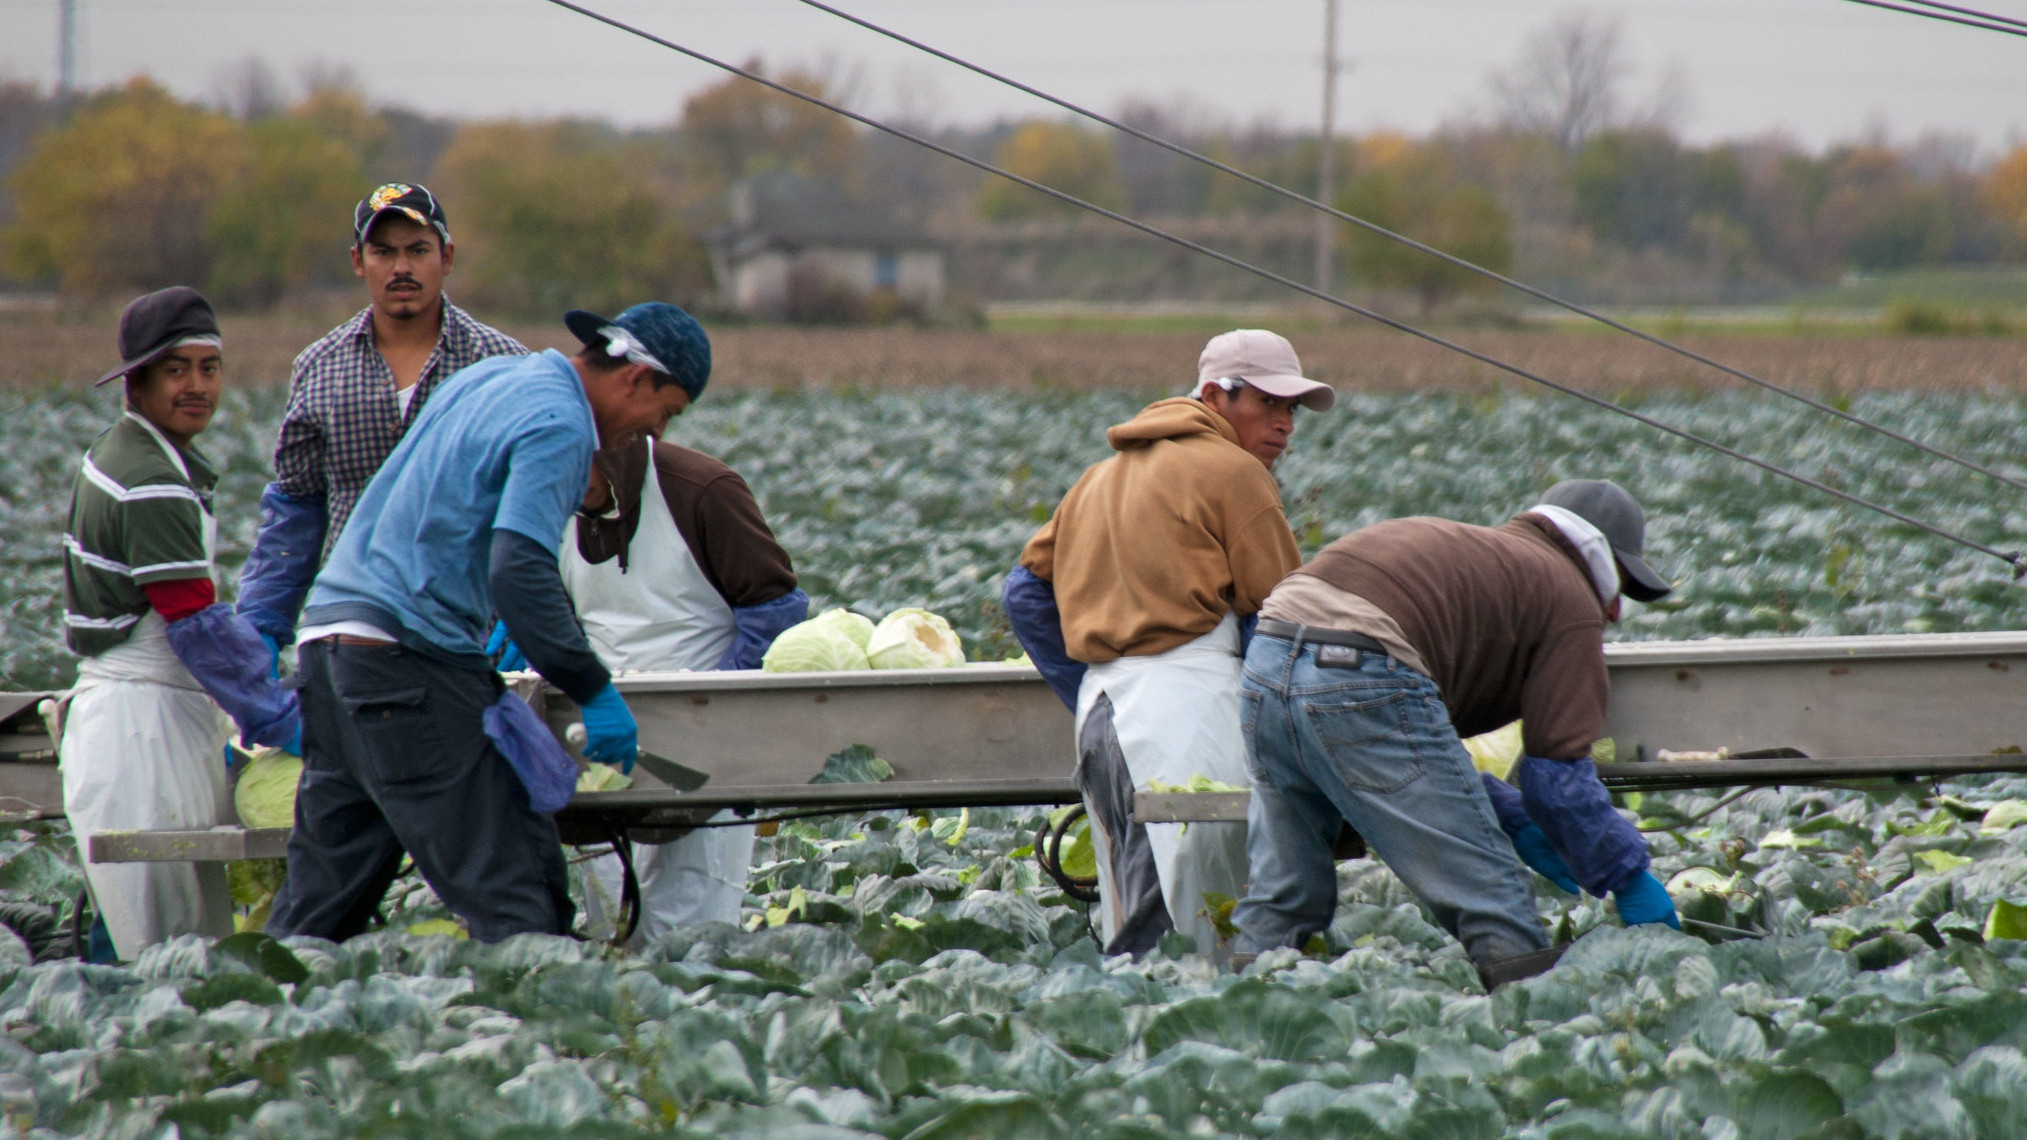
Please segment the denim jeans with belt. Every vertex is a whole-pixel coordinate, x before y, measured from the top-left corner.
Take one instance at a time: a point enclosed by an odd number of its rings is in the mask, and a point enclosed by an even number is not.
[[[1241,711],[1253,786],[1248,818],[1249,892],[1233,914],[1241,952],[1301,945],[1330,924],[1338,900],[1332,846],[1342,820],[1348,822],[1478,964],[1547,947],[1549,941],[1537,915],[1531,872],[1518,860],[1432,680],[1383,654],[1256,634],[1245,656]],[[1335,663],[1319,664],[1319,650]]]

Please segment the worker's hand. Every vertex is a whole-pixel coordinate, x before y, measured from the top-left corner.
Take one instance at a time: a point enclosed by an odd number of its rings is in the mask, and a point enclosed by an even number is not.
[[[270,658],[269,674],[271,679],[279,679],[280,646],[276,638],[266,633],[260,633],[259,637],[269,652]]]
[[[1672,900],[1663,884],[1650,872],[1642,872],[1613,893],[1622,923],[1627,926],[1662,923],[1679,930],[1680,923]]]
[[[1567,864],[1554,849],[1540,827],[1530,822],[1511,837],[1515,851],[1528,866],[1566,892],[1577,895],[1581,892],[1581,887]]]
[[[496,669],[501,672],[526,671],[529,667],[525,655],[513,640],[503,621],[496,621],[485,649],[486,655],[496,661]]]
[[[608,685],[580,708],[587,739],[582,751],[587,759],[619,767],[623,773],[630,775],[638,752],[637,725],[623,698],[612,684]]]

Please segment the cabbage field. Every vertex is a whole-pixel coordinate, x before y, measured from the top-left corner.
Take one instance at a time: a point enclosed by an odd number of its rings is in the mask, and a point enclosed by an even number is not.
[[[1821,789],[1629,797],[1684,913],[1769,936],[1719,943],[1659,929],[1620,930],[1605,907],[1539,883],[1543,919],[1575,947],[1551,974],[1485,996],[1460,948],[1427,923],[1394,877],[1370,859],[1342,864],[1340,915],[1317,951],[1267,954],[1243,976],[1220,974],[1178,940],[1141,962],[1098,956],[1084,910],[1038,874],[1030,853],[1040,814],[1001,809],[792,821],[758,844],[745,926],[688,930],[633,956],[563,939],[525,938],[492,947],[400,931],[443,914],[424,890],[403,886],[386,930],[346,943],[179,940],[121,968],[30,962],[27,948],[0,936],[0,1116],[17,1133],[135,1137],[509,1136],[996,1137],[1086,1136],[1847,1138],[2019,1136],[2027,1052],[2027,851],[2027,780],[2003,776],[1879,797]],[[1496,522],[1559,477],[1610,476],[1649,506],[1651,559],[1679,582],[1676,600],[1634,610],[1617,635],[1635,638],[2013,628],[2018,594],[1999,562],[1800,491],[1578,405],[1516,394],[1354,395],[1303,422],[1279,471],[1293,521],[1309,549],[1357,524],[1411,512]],[[852,605],[872,617],[916,605],[949,617],[974,657],[996,659],[1014,648],[996,604],[998,578],[1080,468],[1105,454],[1101,431],[1143,402],[1131,394],[715,392],[670,433],[728,460],[753,483],[817,606]],[[110,415],[102,397],[0,395],[0,673],[9,689],[64,683],[69,672],[56,637],[58,543],[74,458]],[[1641,408],[2005,548],[2027,528],[2004,489],[1752,397],[1718,394],[1645,398]],[[2027,435],[2027,400],[1913,393],[1860,395],[1851,408],[2020,474],[2012,442]],[[279,396],[234,397],[204,445],[228,472],[220,498],[226,562],[244,554]],[[0,892],[17,901],[58,903],[78,887],[61,833],[21,829],[0,840]]]

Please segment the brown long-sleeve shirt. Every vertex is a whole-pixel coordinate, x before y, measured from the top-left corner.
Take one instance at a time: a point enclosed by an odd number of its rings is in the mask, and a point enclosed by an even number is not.
[[[1499,527],[1474,526],[1436,518],[1397,519],[1367,527],[1338,539],[1297,571],[1369,601],[1394,620],[1440,690],[1457,732],[1467,738],[1522,718],[1526,753],[1556,760],[1585,756],[1602,732],[1610,687],[1602,651],[1604,614],[1579,555],[1553,524],[1525,513]]]
[[[659,440],[653,446],[654,471],[676,527],[712,586],[734,608],[763,604],[787,594],[798,586],[790,559],[767,524],[747,483],[727,465],[703,453]],[[594,566],[617,556],[627,567],[627,548],[640,524],[649,453],[637,438],[625,445],[600,451],[594,461],[612,484],[617,512],[596,518],[579,513],[577,532],[578,551]]]

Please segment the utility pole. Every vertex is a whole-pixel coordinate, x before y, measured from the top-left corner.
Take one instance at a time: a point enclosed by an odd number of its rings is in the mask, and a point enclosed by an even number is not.
[[[78,0],[59,0],[59,17],[58,70],[57,92],[60,97],[74,94],[77,89],[77,78]]]
[[[1334,114],[1339,63],[1337,53],[1337,22],[1338,0],[1324,0],[1325,14],[1323,45],[1323,83],[1317,200],[1327,205],[1334,205]],[[1337,221],[1320,211],[1316,216],[1317,228],[1314,267],[1314,283],[1317,290],[1326,293],[1331,292]]]

